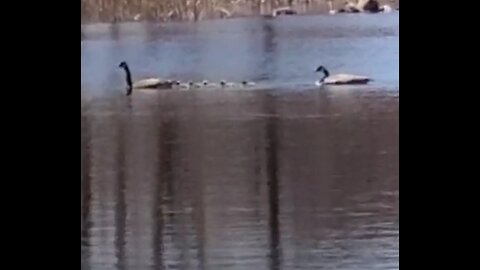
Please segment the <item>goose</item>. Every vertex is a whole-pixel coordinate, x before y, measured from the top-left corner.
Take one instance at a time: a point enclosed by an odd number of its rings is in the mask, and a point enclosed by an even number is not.
[[[358,75],[346,74],[340,74],[330,75],[330,74],[327,69],[323,66],[319,66],[316,70],[316,72],[323,72],[324,76],[324,77],[317,81],[316,80],[316,85],[321,86],[319,85],[328,84],[334,84],[338,85],[343,84],[365,84],[372,80],[371,79],[367,77]]]
[[[235,84],[232,82],[226,82],[225,80],[221,80],[220,83],[220,85],[222,88],[227,87],[233,87]]]
[[[256,84],[253,82],[247,81],[243,80],[245,81],[242,81],[242,85],[246,87],[249,86],[253,86]]]
[[[188,89],[192,87],[193,86],[193,82],[190,81],[186,83],[182,83],[178,80],[174,82],[174,85],[178,88]]]
[[[119,64],[119,68],[123,68],[126,74],[127,92],[127,96],[131,95],[134,88],[135,89],[171,89],[173,85],[173,82],[169,80],[164,80],[157,78],[149,78],[140,80],[132,83],[132,77],[128,64],[124,61]]]
[[[198,88],[217,88],[221,85],[217,85],[216,83],[208,81],[209,80],[203,80],[202,82],[198,83],[197,83],[194,85]]]
[[[173,86],[171,87],[178,88],[184,88],[186,85],[185,84],[180,82],[179,80],[175,80],[174,82],[173,80]]]
[[[203,80],[202,82],[202,86],[208,88],[214,88],[216,86],[215,83],[212,83],[207,80]]]

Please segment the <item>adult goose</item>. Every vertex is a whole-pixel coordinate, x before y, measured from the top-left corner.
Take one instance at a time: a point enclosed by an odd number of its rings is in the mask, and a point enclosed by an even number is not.
[[[368,77],[359,75],[347,74],[338,74],[330,75],[329,71],[323,66],[319,66],[316,70],[316,72],[323,72],[324,76],[320,80],[316,81],[316,85],[331,84],[337,85],[348,84],[367,84],[367,83],[372,80]]]
[[[124,61],[119,64],[120,68],[124,69],[126,75],[127,91],[126,95],[128,96],[132,94],[134,88],[135,89],[171,89],[174,83],[173,81],[168,80],[164,80],[157,78],[149,78],[143,79],[133,82],[132,81],[132,76],[128,64]]]

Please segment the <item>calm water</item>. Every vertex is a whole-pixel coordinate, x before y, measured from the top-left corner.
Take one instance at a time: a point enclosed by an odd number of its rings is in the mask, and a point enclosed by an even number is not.
[[[399,184],[398,147],[399,125],[398,14],[287,17],[276,20],[235,20],[161,25],[147,24],[95,25],[82,28],[86,38],[82,43],[82,269],[93,269],[398,269],[399,243],[398,188]],[[124,75],[117,67],[121,60],[128,60],[135,77],[154,75],[189,80],[256,80],[260,86],[251,90],[202,90],[135,93],[129,99],[124,96]],[[376,80],[371,86],[316,89],[312,84],[318,77],[313,71],[321,63],[334,72],[348,72],[369,75]]]

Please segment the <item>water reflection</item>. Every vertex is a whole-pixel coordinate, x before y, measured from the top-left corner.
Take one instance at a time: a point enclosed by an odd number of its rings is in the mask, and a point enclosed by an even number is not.
[[[81,202],[81,232],[82,254],[82,269],[88,269],[83,267],[88,264],[88,251],[90,235],[89,235],[91,228],[91,223],[89,219],[91,212],[90,204],[91,198],[91,173],[90,171],[91,167],[90,158],[91,149],[89,143],[90,138],[90,134],[88,120],[86,116],[82,115],[81,124],[82,135],[81,146],[81,164],[82,168],[81,173],[81,195],[82,193]]]
[[[271,91],[240,91],[168,92],[131,98],[131,109],[126,109],[127,103],[108,99],[92,101],[82,107],[82,269],[398,269],[398,98],[388,92],[374,90],[337,92],[310,90],[280,92]]]
[[[266,125],[265,140],[267,143],[266,147],[267,171],[268,198],[269,208],[270,245],[270,269],[275,270],[280,269],[281,259],[281,250],[279,222],[279,180],[278,176],[279,172],[278,163],[278,150],[277,117],[275,99],[274,95],[267,95],[265,102],[265,112],[270,116],[267,120]]]
[[[263,35],[263,56],[264,54],[263,60],[259,68],[259,74],[263,74],[257,78],[252,79],[258,81],[262,81],[266,80],[268,81],[276,79],[271,77],[276,74],[275,70],[276,62],[275,64],[276,54],[276,49],[277,45],[275,41],[275,31],[274,26],[271,20],[262,20],[264,34]]]
[[[118,130],[118,142],[116,142],[117,150],[116,162],[117,172],[116,192],[115,215],[115,229],[116,227],[115,244],[116,255],[117,261],[116,268],[120,270],[125,269],[126,261],[125,262],[126,226],[126,216],[127,218],[125,193],[126,187],[126,170],[127,166],[126,159],[125,140],[124,135],[125,135],[124,126],[121,119],[119,119]]]
[[[115,23],[110,25],[109,34],[110,32],[110,39],[113,41],[118,41],[120,38],[120,28],[119,24]]]

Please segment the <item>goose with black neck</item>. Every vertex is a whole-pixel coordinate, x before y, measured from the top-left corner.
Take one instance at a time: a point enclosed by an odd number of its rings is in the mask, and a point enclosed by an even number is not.
[[[319,80],[316,81],[316,85],[320,86],[325,84],[334,85],[341,85],[348,84],[352,85],[365,84],[373,80],[368,77],[359,75],[349,74],[338,74],[330,75],[330,73],[325,67],[321,65],[316,70],[316,72],[323,72],[324,76]]]
[[[149,78],[143,79],[133,82],[132,79],[132,75],[130,69],[128,65],[124,60],[119,65],[125,72],[125,76],[127,86],[126,93],[127,97],[131,95],[134,89],[155,89],[159,90],[172,89],[174,82],[169,80],[165,80],[158,78]]]

